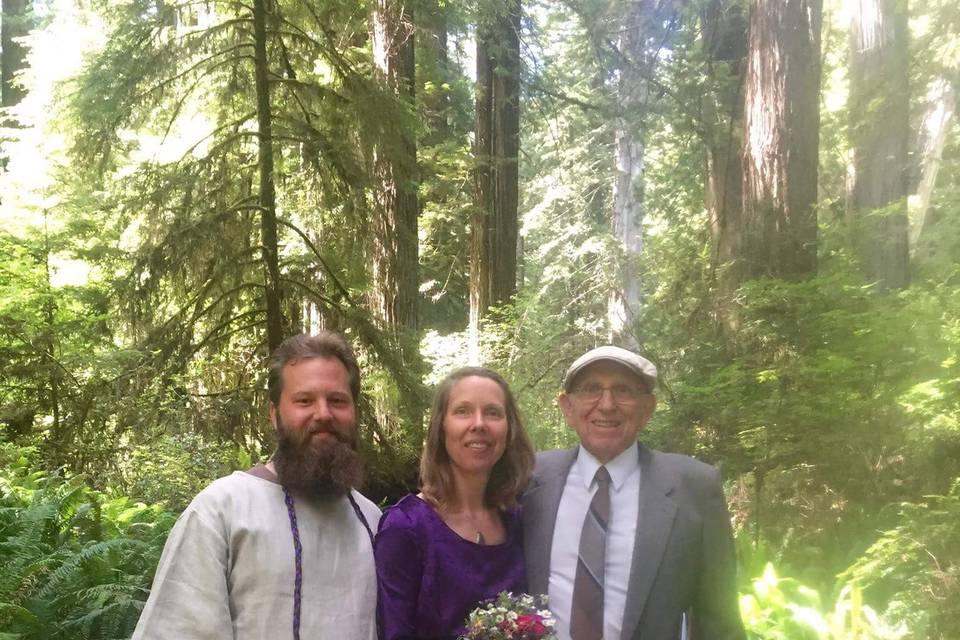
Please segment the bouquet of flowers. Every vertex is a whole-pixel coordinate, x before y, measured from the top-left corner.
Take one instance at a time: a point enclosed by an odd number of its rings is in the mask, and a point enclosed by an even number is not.
[[[466,625],[466,633],[460,640],[558,640],[554,629],[555,621],[547,606],[547,599],[544,595],[537,598],[528,594],[514,595],[508,592],[501,592],[497,598],[482,603],[469,615]]]

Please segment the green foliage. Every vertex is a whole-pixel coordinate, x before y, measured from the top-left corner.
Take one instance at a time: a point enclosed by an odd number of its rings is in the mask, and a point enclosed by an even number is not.
[[[840,579],[856,581],[887,603],[887,617],[908,621],[918,637],[942,640],[954,637],[960,625],[960,510],[960,479],[955,479],[949,492],[944,495],[929,495],[919,502],[905,502],[900,505],[895,527],[883,532],[879,539],[842,575]]]
[[[755,281],[727,290],[708,201],[708,146],[742,133],[729,107],[743,98],[736,39],[748,12],[747,1],[663,3],[653,59],[643,70],[644,100],[622,110],[616,103],[618,74],[631,63],[618,48],[625,3],[587,1],[525,4],[521,174],[522,255],[517,298],[488,314],[481,339],[484,358],[510,381],[538,448],[566,447],[576,442],[555,405],[563,370],[583,350],[609,340],[608,301],[625,270],[635,269],[644,301],[633,333],[661,371],[657,412],[642,438],[654,447],[692,454],[723,468],[746,575],[757,575],[771,558],[780,571],[827,594],[840,570],[851,585],[827,605],[795,581],[771,577],[750,592],[753,632],[763,637],[853,637],[854,628],[883,637],[862,599],[919,633],[956,635],[956,490],[948,482],[960,475],[960,291],[956,260],[960,231],[960,139],[955,125],[946,142],[928,224],[914,251],[911,288],[878,296],[851,265],[844,211],[852,118],[845,105],[848,33],[841,0],[825,3],[819,186],[819,275],[805,282]],[[0,442],[37,446],[30,455],[4,445],[0,522],[0,628],[28,637],[118,637],[130,631],[169,516],[113,495],[116,490],[178,510],[210,479],[262,458],[272,445],[264,391],[264,308],[256,162],[258,152],[249,6],[231,2],[56,2],[32,41],[30,110],[22,131],[4,131],[0,259]],[[343,331],[357,347],[365,375],[359,420],[375,498],[413,489],[422,433],[416,416],[393,415],[427,402],[422,385],[467,362],[473,90],[466,50],[478,16],[497,9],[494,3],[444,2],[415,10],[418,68],[413,109],[376,80],[369,38],[369,5],[351,0],[274,2],[267,26],[281,271],[289,332],[323,326]],[[418,136],[419,242],[420,314],[409,336],[433,371],[403,360],[367,310],[373,275],[369,255],[376,181],[374,150],[396,146],[411,131]],[[959,10],[951,0],[911,2],[911,114],[923,114],[932,81],[957,80]],[[643,145],[643,259],[630,259],[610,230],[615,121],[622,117]],[[74,49],[62,34],[86,33]]]
[[[251,464],[241,465],[236,447],[223,443],[212,443],[191,432],[174,436],[162,435],[150,443],[136,446],[130,455],[126,473],[127,491],[138,499],[150,503],[164,502],[165,506],[175,512],[181,512],[199,491],[216,478],[228,475],[238,467],[250,468]]]
[[[730,493],[735,522],[756,540],[770,541],[791,571],[802,571],[801,578],[823,588],[862,551],[889,519],[882,508],[893,499],[946,490],[944,480],[957,474],[956,396],[954,359],[958,349],[953,320],[958,299],[956,291],[919,285],[902,294],[877,297],[859,276],[841,269],[804,282],[759,281],[747,283],[736,295],[738,326],[723,332],[696,315],[682,333],[669,324],[670,314],[661,315],[669,300],[649,309],[645,325],[669,337],[660,361],[664,384],[648,440],[720,463],[728,477],[737,479]]]
[[[908,631],[905,624],[892,626],[884,622],[874,610],[863,603],[862,590],[855,582],[843,585],[832,607],[825,608],[818,592],[791,579],[778,577],[773,565],[768,563],[762,575],[753,581],[751,591],[740,596],[740,609],[749,637],[765,640],[897,640],[907,637]]]
[[[164,541],[175,519],[173,515],[157,507],[131,502],[128,498],[90,490],[80,476],[49,475],[30,471],[35,451],[4,446],[0,456],[12,462],[0,471],[0,563],[5,568],[0,577],[0,626],[7,634],[3,637],[30,640],[110,639],[129,636],[142,609]]]

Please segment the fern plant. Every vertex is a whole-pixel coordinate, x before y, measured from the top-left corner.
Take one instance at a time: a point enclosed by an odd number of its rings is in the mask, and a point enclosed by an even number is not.
[[[88,488],[81,477],[66,477],[60,474],[47,475],[28,472],[28,456],[22,456],[0,474],[0,563],[4,568],[0,580],[0,640],[48,640],[111,639],[129,637],[145,601],[162,546],[176,517],[160,508],[131,503],[127,497],[114,497]]]
[[[921,637],[933,640],[947,640],[957,637],[957,630],[960,626],[960,511],[960,478],[956,478],[947,494],[926,496],[922,502],[900,504],[898,526],[886,531],[840,578],[856,580],[872,591],[883,594],[888,603],[888,616],[909,620],[912,629]]]

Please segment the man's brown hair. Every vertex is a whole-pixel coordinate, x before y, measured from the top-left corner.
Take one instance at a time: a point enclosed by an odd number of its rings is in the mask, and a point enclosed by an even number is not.
[[[358,363],[349,345],[339,334],[328,331],[321,331],[315,335],[299,334],[286,339],[271,355],[268,371],[268,393],[271,403],[278,406],[283,387],[282,369],[287,365],[296,363],[301,360],[319,357],[338,359],[346,367],[352,398],[356,404],[360,391],[360,372]]]

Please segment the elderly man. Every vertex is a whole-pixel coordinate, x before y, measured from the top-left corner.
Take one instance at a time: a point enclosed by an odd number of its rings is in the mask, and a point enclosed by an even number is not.
[[[735,558],[728,514],[717,469],[688,457],[651,450],[637,442],[637,434],[645,427],[655,410],[656,367],[645,358],[617,346],[603,346],[585,353],[568,368],[558,402],[568,424],[579,436],[580,446],[571,450],[540,453],[534,476],[522,500],[525,554],[531,592],[548,594],[561,640],[676,640],[690,631],[695,640],[741,639],[746,636],[738,614],[735,579]]]
[[[136,640],[209,639],[259,640],[338,637],[347,640],[374,640],[376,636],[376,584],[371,529],[382,515],[376,506],[353,489],[363,474],[357,451],[356,404],[360,386],[360,371],[350,348],[338,334],[322,333],[316,336],[298,335],[287,340],[273,353],[268,373],[269,415],[277,433],[278,447],[271,462],[216,480],[198,494],[179,518],[166,543],[149,598],[132,639]]]

